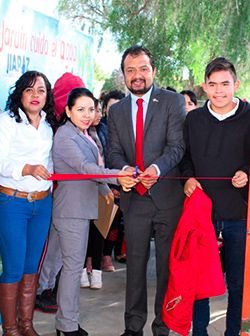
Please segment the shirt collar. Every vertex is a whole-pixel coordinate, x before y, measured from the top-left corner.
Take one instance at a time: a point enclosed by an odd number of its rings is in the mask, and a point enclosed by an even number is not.
[[[20,107],[19,110],[18,108],[19,114],[20,116],[23,121],[29,123],[27,116]],[[46,117],[46,114],[42,109],[41,114],[41,121],[44,121]]]
[[[212,102],[208,101],[207,106],[210,113],[219,120],[223,120],[227,119],[227,118],[232,116],[235,115],[236,112],[239,106],[239,99],[237,98],[233,98],[233,102],[236,103],[236,106],[230,111],[225,114],[220,114],[213,111],[211,107],[211,103]]]

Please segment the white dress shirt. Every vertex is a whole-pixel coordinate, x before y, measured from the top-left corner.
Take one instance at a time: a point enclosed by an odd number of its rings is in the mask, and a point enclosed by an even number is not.
[[[153,86],[152,86],[149,91],[145,92],[147,93],[140,97],[139,97],[131,93],[131,106],[132,118],[132,122],[134,134],[135,138],[136,136],[136,118],[138,107],[137,103],[136,103],[138,99],[139,98],[143,99],[143,120],[145,125],[146,116],[148,108],[150,97],[152,92]],[[155,164],[152,164],[152,166],[154,166],[157,172],[157,175],[160,176],[160,171],[159,167]],[[127,167],[126,165],[123,169]]]
[[[136,137],[136,118],[138,107],[137,103],[136,102],[139,98],[143,99],[143,120],[145,124],[145,122],[146,116],[149,102],[153,86],[147,93],[140,97],[133,95],[135,94],[130,93],[131,95],[131,103],[132,121],[134,134]]]
[[[45,119],[46,114],[43,110],[41,113],[41,118],[38,130],[30,124],[24,112],[19,108],[19,113],[23,122],[17,123],[14,117],[10,117],[9,113],[7,112],[0,114],[0,185],[22,191],[28,192],[48,190],[52,185],[51,181],[42,180],[40,181],[30,175],[26,176],[22,176],[22,170],[26,164],[36,165],[39,164],[44,166],[49,172],[53,173],[53,166],[51,152],[53,136],[52,129]]]

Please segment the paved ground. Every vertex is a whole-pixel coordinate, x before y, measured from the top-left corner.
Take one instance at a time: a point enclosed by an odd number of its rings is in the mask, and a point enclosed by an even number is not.
[[[123,320],[124,302],[125,280],[125,265],[115,263],[117,270],[113,273],[103,273],[104,286],[101,290],[81,289],[81,295],[80,299],[81,305],[81,326],[89,332],[89,336],[119,336],[123,331],[124,327]],[[209,328],[209,336],[223,336],[225,318],[226,296],[212,299],[211,306],[212,313],[211,316],[211,324]],[[149,313],[148,322],[145,327],[144,332],[144,336],[151,336],[150,324],[153,319],[153,301],[155,284],[154,267],[154,262],[153,247],[150,260],[148,274],[148,299]],[[54,315],[35,312],[35,326],[40,335],[49,336],[55,336],[54,321]],[[171,333],[171,336],[178,335],[174,333]]]

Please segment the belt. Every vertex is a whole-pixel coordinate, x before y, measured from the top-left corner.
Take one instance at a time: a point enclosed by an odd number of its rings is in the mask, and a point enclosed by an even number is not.
[[[2,186],[0,186],[0,192],[7,195],[12,196],[14,196],[20,198],[25,198],[30,202],[32,202],[36,200],[40,200],[44,198],[49,195],[49,190],[37,192],[38,191],[32,192],[26,192],[20,191],[10,188]]]

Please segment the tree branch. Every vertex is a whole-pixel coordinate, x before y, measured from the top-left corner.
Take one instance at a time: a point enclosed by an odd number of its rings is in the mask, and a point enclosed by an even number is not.
[[[91,11],[97,15],[103,17],[104,15],[104,13],[98,8],[90,4],[86,5],[88,6],[90,11]]]
[[[131,16],[137,16],[147,8],[149,3],[151,2],[149,0],[145,0],[143,5],[136,11],[131,13]]]
[[[82,15],[77,15],[69,16],[70,19],[77,20],[87,20],[93,23],[95,23],[101,25],[103,24],[103,22],[96,19],[95,18],[86,16],[81,14]]]

